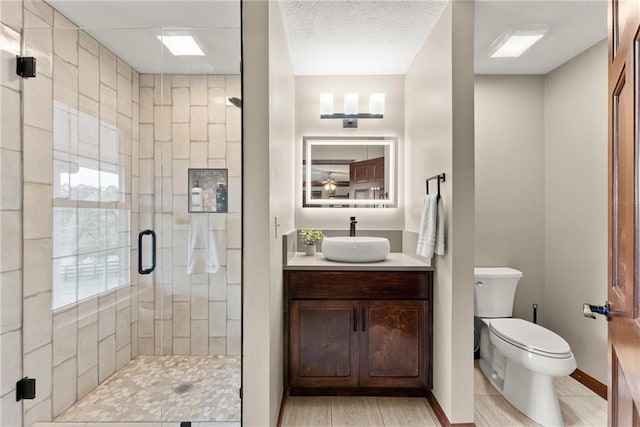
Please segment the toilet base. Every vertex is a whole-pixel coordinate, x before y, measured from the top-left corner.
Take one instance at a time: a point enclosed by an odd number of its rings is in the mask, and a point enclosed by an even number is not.
[[[484,375],[502,396],[516,408],[533,420],[544,426],[564,426],[558,399],[556,393],[552,376],[544,375],[531,371],[512,361],[507,359],[506,369],[503,382],[493,371],[487,361],[480,359],[479,364],[481,370]]]

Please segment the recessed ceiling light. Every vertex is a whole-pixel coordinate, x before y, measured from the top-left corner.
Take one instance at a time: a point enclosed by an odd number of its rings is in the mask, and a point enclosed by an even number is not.
[[[514,58],[520,56],[544,36],[547,30],[547,26],[533,26],[525,29],[510,30],[499,37],[492,45],[491,51],[494,53],[490,54],[492,58]]]
[[[202,56],[205,54],[191,35],[174,35],[170,36],[166,35],[164,36],[156,36],[169,50],[174,56]]]

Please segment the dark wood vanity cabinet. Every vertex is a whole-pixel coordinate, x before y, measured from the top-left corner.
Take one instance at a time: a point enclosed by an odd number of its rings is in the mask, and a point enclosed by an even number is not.
[[[290,361],[292,369],[291,386],[296,387],[352,387],[358,385],[359,347],[358,343],[359,335],[355,321],[358,309],[358,304],[352,301],[336,300],[292,300],[290,307],[290,340],[291,346]]]
[[[424,395],[431,387],[431,309],[432,289],[431,272],[295,271],[287,270],[285,274],[285,386],[290,395],[305,394]]]

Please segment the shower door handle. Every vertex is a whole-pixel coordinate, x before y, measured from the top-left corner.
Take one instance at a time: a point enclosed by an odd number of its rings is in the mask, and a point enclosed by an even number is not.
[[[146,275],[151,273],[155,270],[156,266],[156,234],[153,230],[147,229],[140,232],[138,236],[138,273],[142,275]],[[143,259],[142,240],[145,235],[151,235],[152,243],[152,264],[150,268],[144,269],[142,265]]]

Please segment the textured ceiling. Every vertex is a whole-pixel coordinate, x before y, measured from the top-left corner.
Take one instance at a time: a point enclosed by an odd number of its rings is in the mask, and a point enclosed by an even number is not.
[[[606,0],[590,1],[549,1],[530,0],[526,1],[477,1],[475,12],[475,74],[546,74],[606,37],[607,33],[607,4]],[[490,45],[504,32],[522,25],[543,24],[548,25],[548,31],[545,37],[518,58],[490,58]]]
[[[414,1],[395,0],[369,1],[328,0],[323,1],[305,0],[285,0],[280,4],[293,60],[294,72],[298,75],[372,74],[405,74],[414,57],[440,16],[445,2],[428,0]],[[493,1],[477,0],[476,4],[475,21],[475,73],[480,74],[545,74],[606,37],[606,0],[583,1],[579,0],[559,1],[522,0],[516,1]],[[517,26],[545,23],[550,28],[545,38],[519,58],[490,58],[489,46],[504,32]]]
[[[107,0],[47,0],[47,2],[110,49],[139,72],[158,74],[162,72],[169,74],[239,74],[240,54],[240,0],[129,0],[125,1]],[[172,28],[188,29],[203,49],[205,56],[187,56],[175,57],[161,45],[157,36]]]
[[[281,11],[287,33],[295,75],[400,74],[404,74],[443,10],[445,1],[341,1],[285,0],[281,2]]]
[[[240,58],[240,0],[47,0],[58,10],[116,53],[138,71],[144,73],[238,74]],[[281,7],[296,75],[404,74],[442,12],[445,0],[361,0],[282,0]],[[539,0],[495,1],[477,0],[475,15],[475,73],[480,74],[545,74],[606,37],[606,0],[543,1]],[[489,58],[489,49],[494,40],[507,30],[527,24],[545,24],[550,27],[547,36],[519,58]],[[156,37],[165,28],[189,28],[207,53],[204,57],[174,57],[160,45]]]

